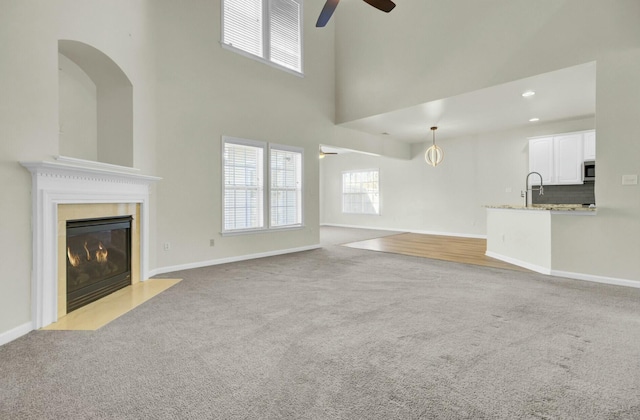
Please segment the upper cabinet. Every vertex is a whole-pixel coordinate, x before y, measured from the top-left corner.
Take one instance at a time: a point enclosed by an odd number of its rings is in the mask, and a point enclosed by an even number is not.
[[[529,171],[541,173],[543,184],[550,185],[583,184],[583,161],[595,159],[595,131],[568,133],[542,137],[529,138]],[[537,182],[537,177],[531,177],[533,182]]]
[[[553,137],[545,137],[541,138],[535,138],[529,139],[529,172],[537,172],[541,174],[543,184],[547,185],[552,184],[552,177],[554,172],[553,167],[553,158],[554,154]],[[538,177],[533,177],[531,178],[534,183],[538,181]]]
[[[555,170],[553,183],[558,184],[583,184],[582,172],[583,158],[583,136],[580,134],[568,134],[554,137],[554,155]]]
[[[584,161],[595,161],[596,157],[596,138],[595,131],[584,132],[583,138],[584,136]]]

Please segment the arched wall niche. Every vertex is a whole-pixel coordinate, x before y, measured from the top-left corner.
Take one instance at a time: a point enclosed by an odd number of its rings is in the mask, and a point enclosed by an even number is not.
[[[63,58],[60,59],[60,70],[67,73],[61,76],[61,84],[65,78],[74,79],[69,83],[77,85],[72,89],[81,96],[69,99],[63,89],[69,90],[69,86],[61,86],[60,106],[61,114],[65,110],[64,118],[68,121],[61,121],[60,153],[72,157],[91,160],[94,155],[97,162],[133,167],[133,87],[131,81],[117,64],[103,52],[87,44],[72,40],[58,40],[58,52],[84,72],[95,86],[95,139],[91,138],[91,121],[73,121],[74,118],[88,120],[92,117],[72,110],[79,104],[63,103],[67,100],[91,101],[91,86],[77,70]],[[82,139],[77,139],[78,135],[83,135],[82,130],[74,136],[68,132],[74,127],[83,127],[87,136],[86,143],[82,144]],[[95,142],[95,147],[90,143]]]

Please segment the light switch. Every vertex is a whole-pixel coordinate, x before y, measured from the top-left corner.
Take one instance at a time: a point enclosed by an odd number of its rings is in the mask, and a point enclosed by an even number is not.
[[[622,185],[637,185],[638,183],[638,175],[623,175],[622,178]]]

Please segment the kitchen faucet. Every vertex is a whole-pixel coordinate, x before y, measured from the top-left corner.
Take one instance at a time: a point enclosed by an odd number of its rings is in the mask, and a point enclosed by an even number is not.
[[[542,175],[538,172],[531,172],[527,174],[526,181],[526,189],[523,191],[521,191],[521,197],[525,197],[525,207],[530,207],[529,205],[528,192],[531,191],[533,192],[535,190],[539,191],[539,195],[543,195],[543,180]],[[540,180],[540,185],[537,189],[532,186],[530,189],[529,184],[529,178],[532,174],[536,174],[539,176]]]

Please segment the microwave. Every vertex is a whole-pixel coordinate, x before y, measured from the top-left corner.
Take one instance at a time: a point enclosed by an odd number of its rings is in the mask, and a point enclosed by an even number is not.
[[[595,161],[585,161],[583,167],[583,181],[586,182],[594,182],[595,180]]]

